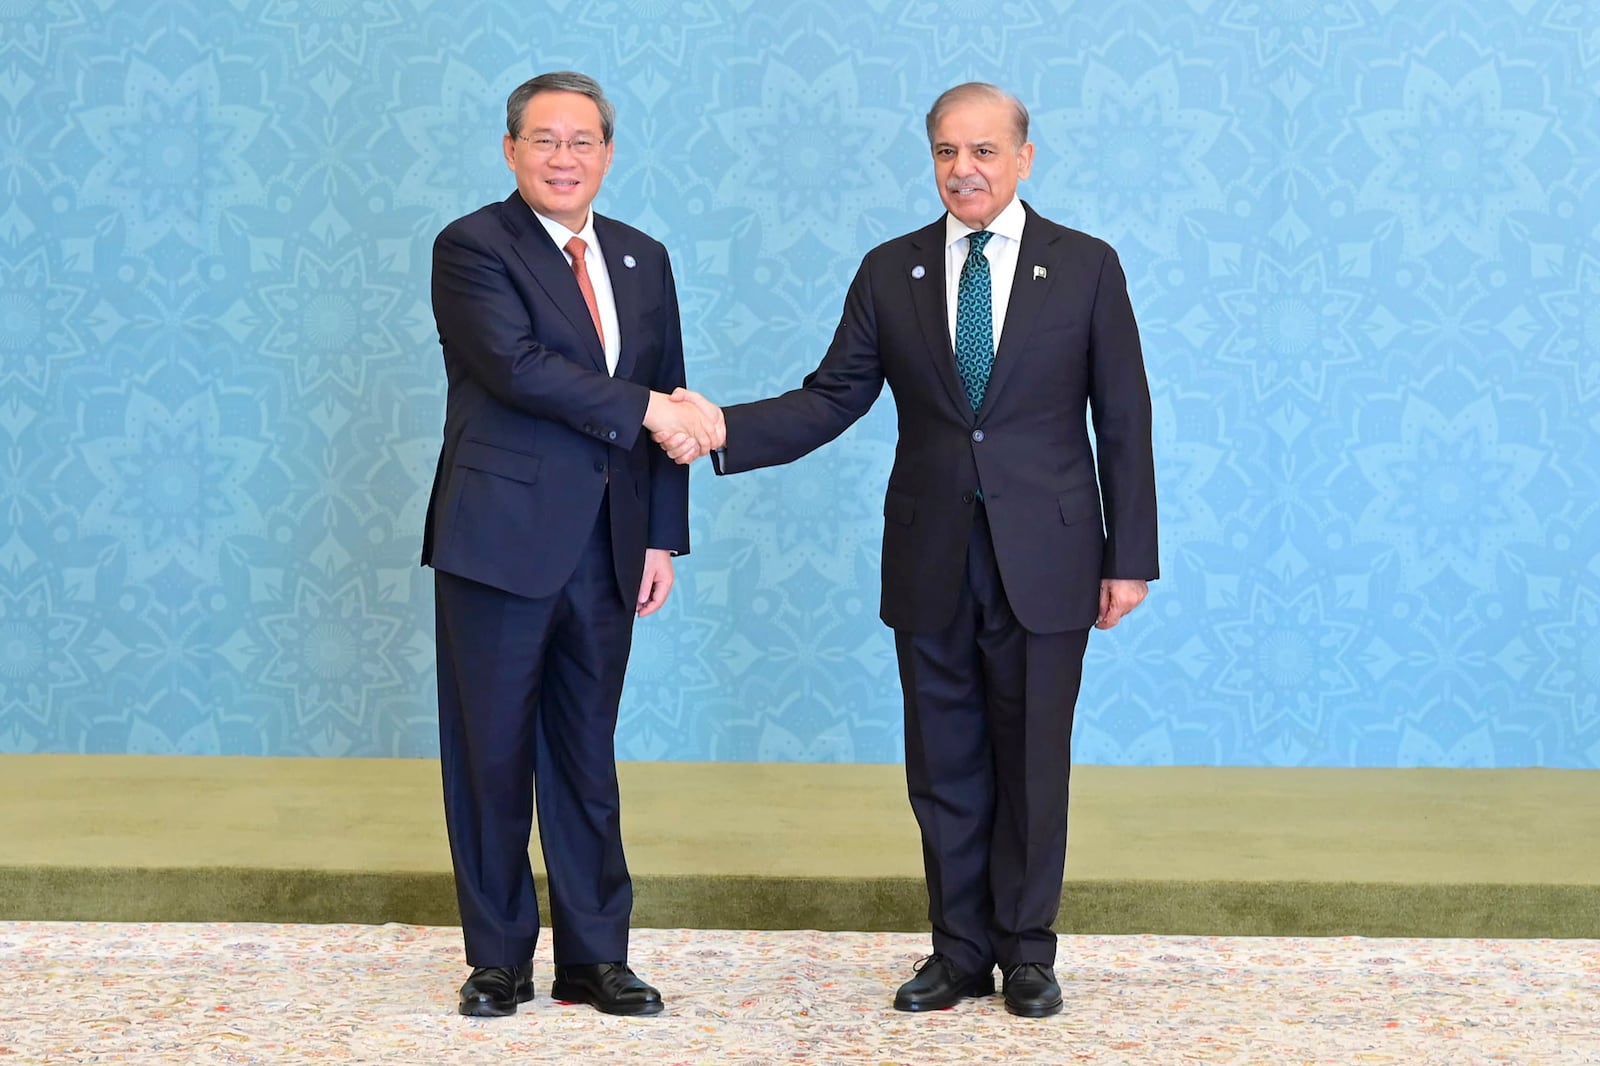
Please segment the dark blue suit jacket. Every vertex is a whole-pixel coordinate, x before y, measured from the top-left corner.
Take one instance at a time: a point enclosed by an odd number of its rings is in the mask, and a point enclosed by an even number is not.
[[[1101,578],[1155,579],[1158,575],[1156,508],[1150,399],[1137,329],[1118,258],[1108,243],[1044,219],[1025,204],[1026,218],[1004,327],[983,406],[975,414],[965,396],[949,338],[944,263],[945,219],[869,251],[847,292],[843,316],[824,359],[799,389],[765,400],[726,408],[727,448],[717,457],[719,474],[790,462],[832,439],[868,410],[888,381],[900,420],[897,445],[884,503],[881,618],[892,628],[916,633],[941,630],[954,615],[972,529],[974,491],[981,487],[1000,572],[1012,610],[1024,629],[1044,633],[1087,627],[1097,621]],[[1095,442],[1092,448],[1085,415],[1093,417]]]
[[[646,547],[688,552],[687,468],[670,462],[641,427],[650,390],[669,392],[685,382],[679,312],[668,254],[660,243],[632,227],[596,214],[595,229],[615,298],[622,347],[615,376],[607,374],[601,345],[570,265],[518,192],[449,224],[434,243],[432,298],[448,380],[444,441],[427,514],[422,563],[529,598],[550,595],[569,578],[592,529],[609,480],[614,565],[621,594],[630,604],[640,589]]]

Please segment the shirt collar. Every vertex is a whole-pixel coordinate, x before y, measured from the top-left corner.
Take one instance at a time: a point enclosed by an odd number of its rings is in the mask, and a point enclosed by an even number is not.
[[[1026,219],[1026,215],[1019,197],[1014,197],[987,228],[988,232],[1011,240],[1020,242]],[[946,213],[945,244],[947,248],[959,240],[965,239],[976,230],[962,222],[953,215]]]
[[[574,231],[530,208],[538,221],[542,224],[557,247],[563,249],[572,236],[578,236],[583,240],[587,251],[598,248],[594,228],[595,213],[592,208],[588,211],[585,223],[581,230]]]

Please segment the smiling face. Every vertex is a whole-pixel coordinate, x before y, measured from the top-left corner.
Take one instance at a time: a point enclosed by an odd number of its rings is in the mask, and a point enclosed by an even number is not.
[[[575,138],[598,143],[602,141],[602,123],[599,108],[591,98],[576,92],[551,91],[534,94],[524,109],[518,137],[506,134],[502,143],[507,166],[514,172],[521,196],[535,211],[575,231],[582,229],[612,158],[614,144],[607,142],[590,155],[575,155],[569,142]],[[553,152],[541,150],[528,139],[552,139],[561,142]]]
[[[941,116],[933,132],[932,155],[941,199],[951,214],[973,229],[985,229],[1014,197],[1019,181],[1029,175],[1034,148],[1031,142],[1018,144],[1014,112],[1003,100],[978,98],[955,103]]]

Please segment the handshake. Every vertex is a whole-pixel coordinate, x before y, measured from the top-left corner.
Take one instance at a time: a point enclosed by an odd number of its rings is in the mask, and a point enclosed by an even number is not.
[[[722,410],[699,393],[679,387],[669,395],[652,391],[643,423],[644,428],[652,433],[652,438],[675,463],[686,464],[725,445],[726,428]]]

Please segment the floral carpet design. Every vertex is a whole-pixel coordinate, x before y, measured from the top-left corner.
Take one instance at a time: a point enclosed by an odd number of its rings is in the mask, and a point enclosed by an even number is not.
[[[615,1018],[549,999],[550,961],[543,945],[536,959],[537,997],[511,1018],[478,1021],[454,1014],[456,989],[465,976],[458,929],[408,926],[0,923],[0,1063],[400,1064],[547,1063],[819,1064],[1088,1063],[1600,1064],[1600,941],[1414,940],[1120,936],[1063,937],[1057,959],[1067,1007],[1054,1019],[1028,1020],[1008,1016],[998,995],[923,1016],[892,1011],[893,991],[926,947],[922,935],[788,931],[635,930],[630,963],[668,1000],[664,1014],[648,1019]]]

